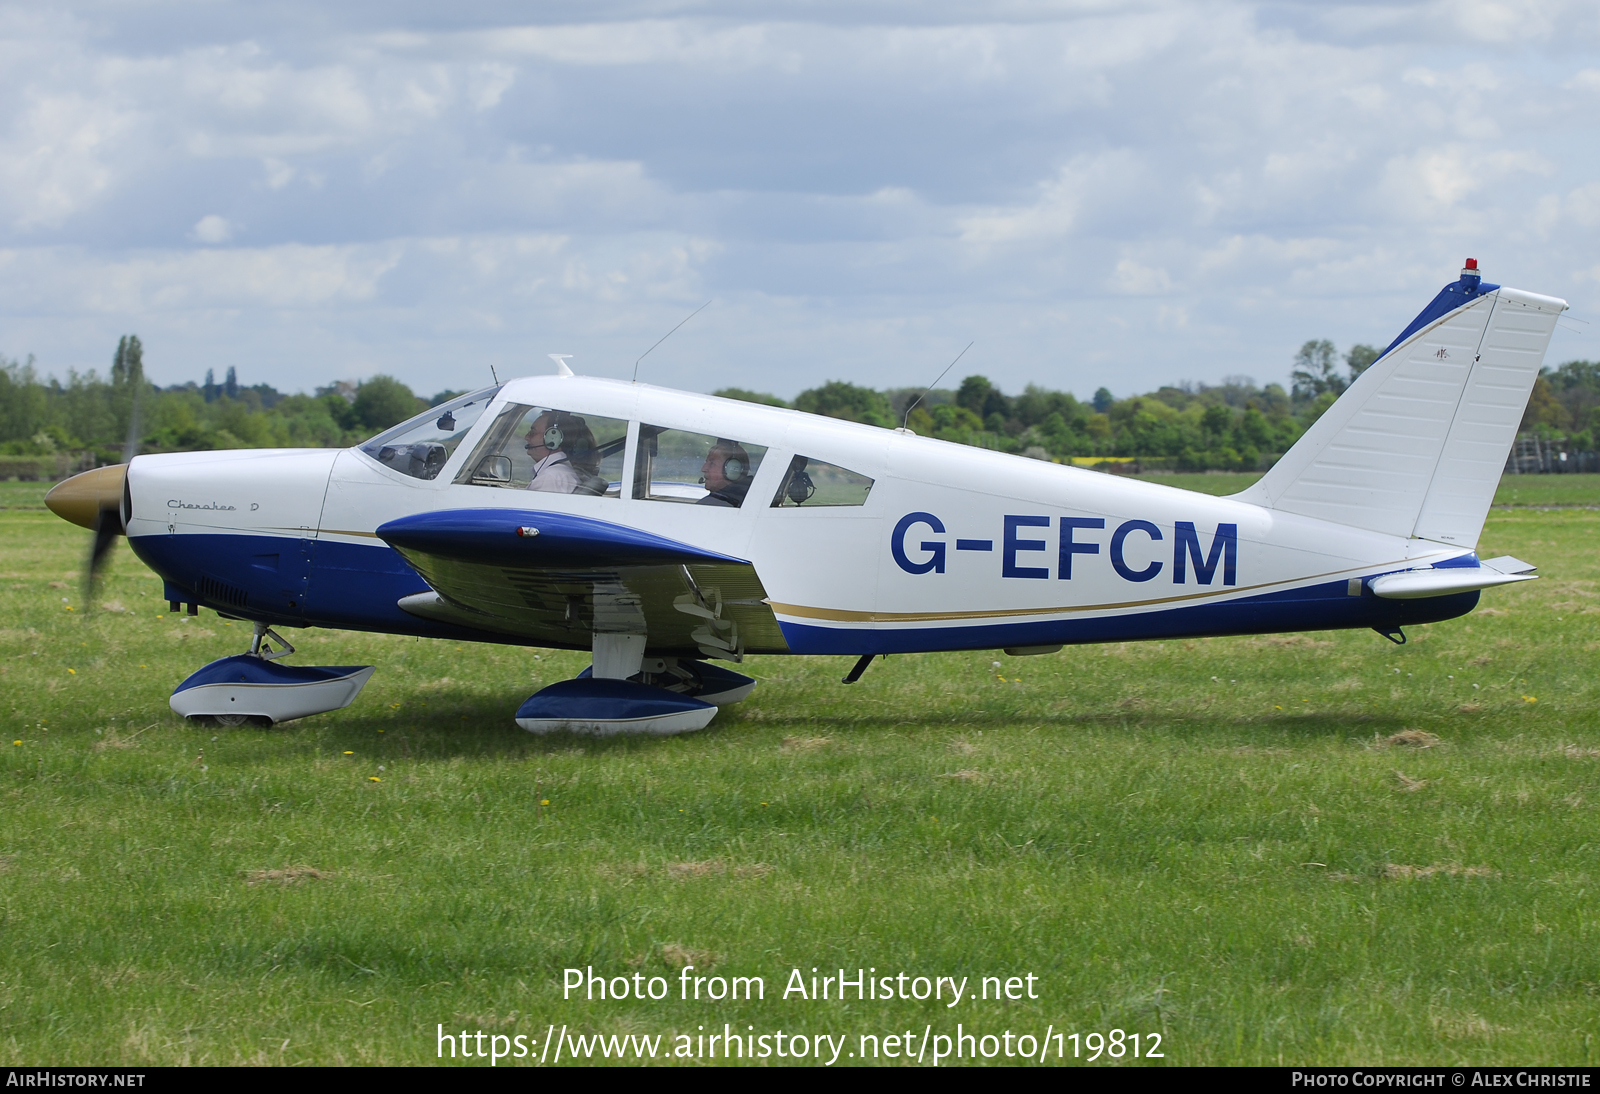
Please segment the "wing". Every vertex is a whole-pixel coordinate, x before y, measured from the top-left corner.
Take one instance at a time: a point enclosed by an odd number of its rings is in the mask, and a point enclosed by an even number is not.
[[[593,633],[647,634],[649,652],[656,656],[709,656],[741,660],[744,653],[786,652],[787,646],[752,563],[613,523],[567,514],[528,510],[464,509],[416,514],[384,524],[376,532],[413,566],[434,591],[400,599],[400,608],[420,617],[512,636],[555,647],[590,648]]]

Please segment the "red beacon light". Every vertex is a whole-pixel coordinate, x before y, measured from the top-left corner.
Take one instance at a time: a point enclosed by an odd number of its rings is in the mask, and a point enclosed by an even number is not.
[[[1474,258],[1467,258],[1461,272],[1461,276],[1466,277],[1481,277],[1481,272],[1478,266],[1478,261]]]

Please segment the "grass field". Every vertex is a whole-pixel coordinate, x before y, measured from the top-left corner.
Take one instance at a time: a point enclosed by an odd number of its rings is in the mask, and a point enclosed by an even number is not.
[[[510,722],[515,704],[543,684],[575,674],[587,657],[337,632],[296,633],[302,663],[377,664],[379,671],[354,707],[272,730],[189,728],[167,710],[171,687],[203,662],[244,649],[243,625],[168,614],[157,581],[120,545],[101,611],[83,612],[77,575],[88,534],[35,507],[43,486],[0,483],[0,718],[0,1054],[10,1063],[417,1063],[437,1060],[437,1026],[545,1040],[546,1030],[640,1034],[736,1031],[849,1034],[939,1033],[1160,1032],[1166,1063],[1596,1063],[1600,984],[1600,718],[1600,511],[1496,510],[1480,550],[1536,561],[1543,580],[1489,593],[1473,616],[1413,630],[1405,648],[1367,632],[1083,647],[1025,660],[984,653],[893,657],[843,688],[844,659],[757,659],[758,692],[696,736],[643,742],[532,738]],[[1037,999],[966,1002],[782,1000],[791,968],[896,974],[1036,977]],[[664,1002],[562,1000],[563,968],[671,979]],[[680,965],[706,975],[765,977],[765,1001],[677,1001]],[[1512,487],[1523,504],[1592,506],[1600,489],[1571,475]]]
[[[1573,506],[1600,506],[1600,474],[1572,474],[1568,475],[1542,475],[1504,476],[1493,501],[1496,506],[1554,508]],[[1261,477],[1257,474],[1207,473],[1203,474],[1153,474],[1137,476],[1145,481],[1156,482],[1215,495],[1225,495],[1243,490]]]

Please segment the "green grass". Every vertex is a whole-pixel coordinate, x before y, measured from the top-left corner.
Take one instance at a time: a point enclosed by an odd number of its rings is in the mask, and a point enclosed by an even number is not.
[[[0,509],[10,510],[19,509],[45,509],[44,496],[54,484],[49,482],[25,482],[9,481],[0,481]]]
[[[1600,474],[1564,474],[1560,475],[1504,475],[1495,496],[1495,504],[1503,506],[1553,507],[1570,506],[1600,506]]]
[[[542,1038],[549,1023],[583,1032],[807,1031],[851,1034],[905,1031],[1161,1031],[1168,1063],[1593,1063],[1600,987],[1599,839],[1600,689],[1600,512],[1493,512],[1481,548],[1538,562],[1544,579],[1491,593],[1472,617],[1413,630],[1405,648],[1367,632],[1083,647],[1015,661],[986,653],[893,657],[843,688],[844,659],[758,659],[759,690],[697,736],[644,742],[532,738],[510,722],[522,697],[583,667],[586,657],[337,632],[299,632],[300,663],[377,663],[379,672],[352,708],[272,730],[191,728],[167,711],[169,690],[197,665],[244,648],[243,625],[168,615],[156,580],[119,546],[101,612],[81,612],[76,573],[88,535],[42,512],[0,512],[0,718],[0,1054],[13,1063],[417,1063],[436,1059],[436,1025]],[[782,1002],[788,970],[844,967],[935,976],[1036,975],[1039,999],[1002,1003]],[[765,976],[768,1000],[754,1003],[562,1001],[564,967],[671,977],[687,956],[704,973]],[[261,874],[304,867],[321,873],[290,884]],[[1385,742],[1413,730],[1428,748]]]
[[[1600,507],[1600,474],[1564,474],[1560,475],[1507,475],[1502,478],[1494,499],[1495,506],[1549,508],[1572,507]],[[1143,480],[1219,496],[1241,491],[1259,479],[1260,474],[1210,473],[1143,474],[1137,477]]]
[[[1262,477],[1256,473],[1229,473],[1211,472],[1207,473],[1155,473],[1133,476],[1142,480],[1218,496],[1240,492]]]

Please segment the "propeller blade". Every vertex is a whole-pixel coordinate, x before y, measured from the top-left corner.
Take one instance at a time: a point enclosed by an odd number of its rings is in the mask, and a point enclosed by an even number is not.
[[[115,486],[115,491],[97,495],[98,509],[94,516],[93,529],[94,535],[85,569],[84,607],[86,612],[92,610],[99,579],[117,537],[125,532],[121,511],[122,493],[126,486],[126,469],[138,452],[140,439],[140,423],[144,383],[140,376],[133,386],[128,430],[125,442],[122,464],[114,482],[109,481],[104,485]]]
[[[94,535],[85,569],[84,607],[86,612],[92,609],[99,577],[117,537],[124,532],[119,510],[114,508],[101,508],[94,527]]]

